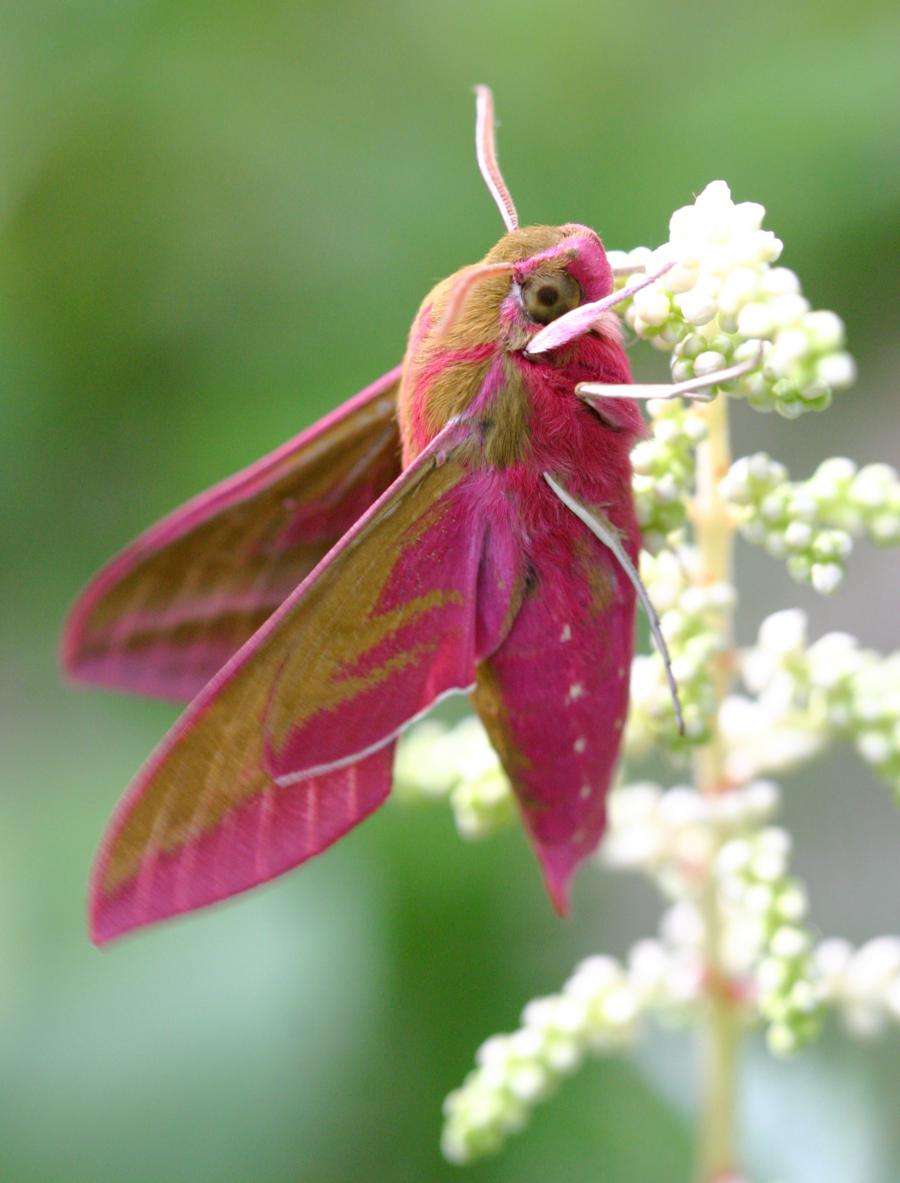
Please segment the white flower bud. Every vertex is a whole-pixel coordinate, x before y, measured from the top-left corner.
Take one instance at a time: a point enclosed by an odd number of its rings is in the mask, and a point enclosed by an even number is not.
[[[843,580],[843,569],[835,563],[814,563],[811,568],[810,577],[814,589],[821,594],[827,595],[833,593]]]
[[[733,221],[737,230],[742,233],[759,230],[765,215],[765,207],[759,203],[746,201],[734,205],[732,213]]]
[[[703,376],[714,373],[719,370],[724,368],[726,364],[726,360],[721,353],[712,350],[708,350],[703,352],[695,359],[694,366],[695,373],[699,376]]]
[[[811,543],[813,536],[813,529],[807,522],[793,521],[786,528],[784,538],[786,545],[792,549],[799,550],[806,549]]]
[[[539,1099],[545,1094],[548,1083],[547,1075],[538,1064],[523,1064],[512,1072],[509,1077],[509,1087],[515,1097],[523,1101],[531,1103]]]
[[[783,250],[783,243],[771,231],[757,231],[754,237],[755,241],[754,250],[756,256],[760,262],[767,263],[773,262],[779,258]]]
[[[705,325],[716,315],[717,305],[714,293],[709,288],[704,288],[698,284],[696,288],[675,297],[675,302],[686,322],[693,325]]]
[[[734,875],[742,871],[749,865],[753,853],[751,845],[746,840],[734,839],[724,845],[720,851],[716,861],[717,870],[723,875]]]
[[[832,388],[839,389],[851,386],[856,381],[856,368],[855,363],[851,355],[845,352],[824,355],[816,364],[816,376],[820,382]]]
[[[809,310],[809,302],[803,297],[798,294],[784,294],[773,297],[767,306],[773,323],[781,329],[785,329],[798,323]]]
[[[792,960],[803,955],[809,950],[809,939],[806,933],[797,928],[789,926],[783,926],[776,931],[771,940],[770,947],[774,956]]]
[[[699,261],[685,259],[672,268],[665,276],[665,285],[668,290],[676,294],[686,292],[696,284],[699,273]]]
[[[737,318],[738,332],[745,337],[757,338],[768,336],[775,324],[769,304],[765,303],[752,302],[745,305],[740,311]]]
[[[747,908],[751,913],[762,914],[767,913],[771,908],[773,896],[770,888],[763,884],[753,884],[745,894],[745,901]]]
[[[772,814],[778,806],[780,794],[777,785],[770,781],[762,780],[756,780],[744,790],[744,797],[749,813],[754,820],[760,821]]]
[[[761,289],[767,296],[775,296],[787,294],[800,294],[800,281],[796,274],[790,269],[783,267],[769,269],[761,278]],[[810,315],[822,315],[817,312]]]
[[[765,994],[771,994],[780,990],[787,983],[789,972],[787,965],[784,961],[774,957],[769,957],[762,960],[757,968],[756,977],[759,987]]]
[[[806,915],[808,907],[808,899],[805,891],[800,884],[794,884],[780,893],[777,900],[777,906],[780,916],[789,921],[795,922],[800,920]]]
[[[874,731],[860,733],[856,741],[858,749],[863,758],[873,764],[880,764],[890,757],[892,750],[892,746],[887,736],[880,732]]]
[[[652,285],[640,291],[634,296],[634,307],[636,314],[646,326],[658,326],[663,324],[669,315],[670,309],[669,300],[665,292],[656,285]]]
[[[820,943],[815,951],[814,962],[819,973],[826,981],[837,982],[844,974],[853,954],[853,949],[849,942],[836,938],[831,938]]]
[[[638,1008],[634,993],[623,984],[609,993],[601,1004],[604,1017],[613,1027],[624,1027],[632,1023],[636,1016]]]
[[[724,281],[720,290],[718,302],[720,310],[726,313],[737,314],[746,303],[753,299],[757,291],[759,283],[759,277],[757,271],[750,267],[739,267],[729,273]]]
[[[621,979],[621,968],[613,958],[601,955],[595,955],[584,960],[578,965],[575,972],[566,985],[566,992],[585,1001],[591,1001],[608,990]]]
[[[606,252],[608,262],[613,270],[620,270],[631,266],[631,258],[629,252],[616,249],[610,249]]]
[[[807,616],[801,609],[785,609],[774,613],[765,618],[759,628],[758,641],[760,647],[773,654],[781,655],[797,651],[805,646],[807,631]]]
[[[844,326],[842,321],[834,312],[821,310],[807,313],[803,319],[803,327],[817,349],[822,351],[839,349],[844,342]]]
[[[810,1014],[817,1008],[819,1001],[816,990],[809,981],[801,979],[795,983],[790,992],[789,1003],[792,1008],[803,1014]]]

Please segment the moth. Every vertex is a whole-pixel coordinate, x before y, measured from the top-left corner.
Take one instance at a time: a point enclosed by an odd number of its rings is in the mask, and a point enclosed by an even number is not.
[[[91,937],[99,944],[143,925],[213,903],[279,875],[325,849],[379,807],[390,794],[394,746],[402,731],[445,696],[468,693],[510,778],[552,902],[564,913],[573,872],[600,840],[627,711],[637,595],[646,598],[635,570],[640,540],[632,499],[629,453],[643,426],[635,394],[613,307],[663,271],[614,291],[614,274],[597,233],[582,224],[521,226],[496,161],[492,96],[477,88],[476,144],[479,167],[507,230],[479,263],[463,267],[429,292],[413,322],[403,362],[323,419],[257,463],[190,501],[145,533],[103,568],[77,600],[65,627],[61,661],[72,679],[190,703],[136,777],[114,813],[93,867],[89,904]],[[655,398],[714,387],[716,374],[691,385],[648,388]],[[648,601],[652,630],[663,643]]]

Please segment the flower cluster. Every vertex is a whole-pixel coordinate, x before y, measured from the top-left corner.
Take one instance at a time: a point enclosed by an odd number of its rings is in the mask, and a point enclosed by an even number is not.
[[[637,293],[625,308],[625,319],[637,336],[666,351],[673,351],[672,374],[676,381],[713,372],[760,354],[760,364],[720,388],[727,393],[745,397],[757,410],[774,410],[792,419],[809,410],[822,410],[829,405],[834,391],[852,384],[856,373],[851,356],[843,350],[844,332],[840,319],[833,312],[811,311],[794,271],[773,265],[783,251],[780,240],[761,226],[765,207],[753,202],[734,203],[724,180],[709,183],[694,202],[671,216],[669,241],[654,251],[641,247],[629,252],[610,252],[610,261],[617,270],[649,274],[671,261],[675,264],[660,280]]]
[[[869,652],[865,661],[851,681],[849,699],[844,708],[834,707],[835,715],[853,737],[857,750],[864,760],[871,764],[880,777],[889,783],[900,801],[900,653],[895,653],[884,660]]]
[[[634,501],[644,548],[653,554],[677,538],[685,523],[688,503],[694,484],[696,446],[707,435],[703,417],[683,399],[651,400],[648,404],[651,435],[637,444],[632,452]]]
[[[822,727],[811,722],[805,714],[786,709],[778,702],[763,701],[733,692],[724,698],[718,713],[718,734],[722,748],[725,779],[731,784],[740,784],[760,775],[769,775],[792,769],[814,758],[824,748],[828,738]]]
[[[790,575],[800,582],[810,583],[820,593],[834,592],[844,576],[844,562],[852,550],[852,536],[865,534],[881,545],[900,544],[900,479],[890,466],[876,463],[858,470],[852,461],[842,458],[827,459],[806,482],[791,482],[786,467],[762,452],[736,461],[722,482],[722,494],[737,511],[740,531],[747,540],[762,546],[776,558],[785,558]]]
[[[399,745],[394,770],[394,783],[399,796],[408,800],[417,797],[434,799],[448,798],[460,836],[469,839],[482,838],[505,826],[514,817],[514,804],[508,780],[479,720],[469,715],[450,729],[431,719],[421,723],[404,735]]]
[[[780,732],[799,739],[799,744],[788,741],[787,753],[801,759],[823,748],[832,737],[841,736],[851,739],[862,757],[900,794],[900,652],[885,658],[862,648],[853,637],[843,633],[829,633],[808,645],[806,615],[799,610],[789,609],[771,615],[761,625],[756,645],[742,654],[741,669],[744,682],[756,696],[756,704],[770,730],[770,753],[778,753]],[[765,740],[756,759],[767,757]],[[796,761],[782,759],[781,767]]]
[[[788,875],[789,835],[782,829],[768,824],[779,802],[777,786],[765,780],[710,797],[680,786],[664,792],[655,784],[637,784],[614,792],[610,802],[610,831],[601,852],[605,862],[615,867],[639,870],[653,878],[664,893],[678,901],[662,920],[669,945],[700,974],[704,960],[704,931],[698,901],[712,871],[720,931],[719,963],[754,1014],[770,1024],[766,1037],[773,1052],[787,1055],[817,1034],[820,1004],[810,957],[810,937],[799,925],[808,908],[804,887]]]
[[[640,1036],[646,1017],[669,1023],[688,1022],[702,1005],[710,973],[716,974],[743,1023],[766,1025],[766,1041],[773,1055],[788,1056],[818,1034],[825,1005],[839,1009],[853,1033],[871,1035],[889,1020],[900,1021],[900,938],[878,937],[856,952],[844,941],[825,940],[816,949],[804,924],[808,908],[806,890],[789,872],[790,835],[771,821],[780,797],[775,784],[758,782],[710,797],[681,786],[665,791],[655,784],[637,784],[615,790],[610,801],[609,830],[601,853],[606,865],[647,873],[674,902],[661,917],[659,938],[640,941],[631,950],[624,965],[609,956],[592,956],[580,965],[559,994],[535,999],[524,1008],[521,1027],[515,1033],[492,1037],[477,1051],[475,1068],[445,1102],[444,1154],[459,1164],[496,1152],[509,1134],[521,1130],[534,1106],[545,1098],[590,1055],[626,1051]],[[713,970],[704,913],[710,884],[718,931]]]
[[[601,1055],[623,1050],[635,1043],[643,1015],[651,1010],[675,1014],[697,999],[701,981],[694,962],[687,964],[661,941],[647,941],[635,945],[625,966],[609,956],[592,956],[580,964],[558,994],[532,1000],[523,1010],[521,1027],[513,1034],[493,1036],[476,1053],[476,1066],[461,1086],[446,1098],[442,1150],[449,1160],[460,1164],[497,1152],[508,1135],[522,1129],[534,1105],[550,1096],[562,1079],[574,1072],[588,1055]]]
[[[677,786],[665,791],[655,783],[640,783],[614,790],[609,800],[609,828],[600,856],[610,866],[643,872],[654,879],[665,894],[676,898],[694,895],[702,886],[718,852],[724,842],[766,822],[778,806],[778,791],[770,781],[756,781],[738,790],[707,797],[686,786]]]
[[[715,711],[715,696],[711,665],[723,655],[724,645],[719,624],[722,612],[733,603],[734,593],[730,585],[723,583],[704,584],[696,576],[698,562],[696,554],[687,547],[676,551],[664,550],[654,557],[644,552],[641,562],[641,574],[660,616],[662,629],[671,653],[674,674],[682,702],[686,740],[693,745],[708,740]],[[676,749],[682,746],[662,660],[657,653],[635,657],[631,677],[631,706],[625,740],[625,753],[635,757],[657,743]]]
[[[894,468],[884,463],[871,463],[860,468],[851,460],[843,456],[825,460],[801,487],[810,500],[815,503],[821,520],[854,536],[866,536],[878,545],[897,545],[900,541],[900,477]]]
[[[524,1009],[521,1028],[513,1034],[492,1037],[478,1050],[475,1069],[460,1088],[449,1095],[445,1103],[445,1123],[442,1148],[447,1159],[463,1162],[497,1151],[507,1135],[522,1128],[533,1105],[550,1094],[561,1078],[575,1070],[589,1050],[600,1051],[628,1044],[633,1037],[639,1002],[623,968],[613,958],[593,957],[579,966],[560,994],[536,999]]]
[[[807,911],[807,897],[803,885],[788,875],[790,836],[784,829],[772,826],[751,835],[728,842],[720,851],[715,866],[720,904],[726,922],[725,957],[732,962],[731,970],[750,970],[756,985],[756,1006],[768,1025],[767,1040],[770,1050],[778,1056],[792,1053],[819,1033],[821,1004],[810,953],[811,937],[800,925]]]
[[[856,950],[845,940],[834,938],[821,942],[814,952],[813,959],[823,998],[839,1010],[848,1028],[857,1036],[870,1037],[879,1033],[889,1021],[900,1025],[900,938],[879,936]]]

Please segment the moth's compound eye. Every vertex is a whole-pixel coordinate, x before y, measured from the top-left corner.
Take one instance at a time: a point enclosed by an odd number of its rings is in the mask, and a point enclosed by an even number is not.
[[[533,321],[545,325],[576,307],[580,304],[582,296],[581,290],[577,282],[568,272],[562,271],[549,276],[534,276],[523,284],[522,291],[523,301],[528,314]]]

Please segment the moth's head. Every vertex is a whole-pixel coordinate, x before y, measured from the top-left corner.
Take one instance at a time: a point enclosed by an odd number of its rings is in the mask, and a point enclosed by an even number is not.
[[[523,348],[543,327],[581,305],[601,299],[613,290],[613,275],[600,238],[591,228],[576,224],[566,224],[558,227],[536,226],[512,229],[486,255],[481,267],[509,264],[508,289],[499,307],[502,328],[511,348]]]
[[[545,325],[581,304],[599,299],[609,294],[613,286],[613,274],[600,239],[592,229],[577,223],[555,227],[539,225],[514,229],[503,236],[484,258],[482,266],[509,264],[511,284],[524,316],[534,324]]]

